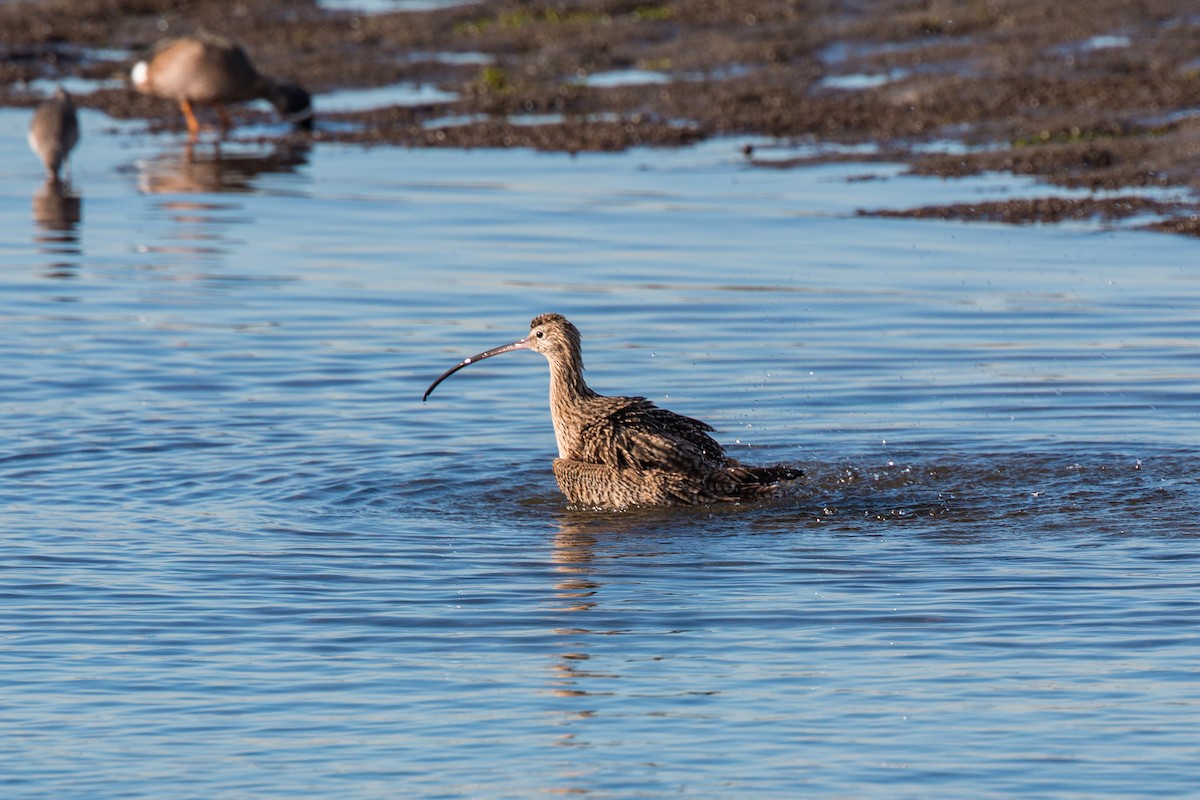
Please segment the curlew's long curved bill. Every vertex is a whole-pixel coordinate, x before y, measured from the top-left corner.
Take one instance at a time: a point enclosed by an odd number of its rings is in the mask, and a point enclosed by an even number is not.
[[[466,359],[445,372],[434,381],[425,392],[422,398],[422,402],[426,401],[428,397],[441,382],[459,370],[478,361],[507,352],[524,349],[529,349],[529,343],[527,337],[519,340],[484,352]]]

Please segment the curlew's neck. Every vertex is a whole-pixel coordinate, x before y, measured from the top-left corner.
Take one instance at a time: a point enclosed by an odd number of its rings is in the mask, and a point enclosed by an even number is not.
[[[583,377],[583,364],[580,351],[573,349],[563,353],[556,353],[550,359],[550,407],[560,458],[569,458],[576,449],[579,441],[581,427],[587,420],[582,408],[584,401],[600,396],[588,387]]]

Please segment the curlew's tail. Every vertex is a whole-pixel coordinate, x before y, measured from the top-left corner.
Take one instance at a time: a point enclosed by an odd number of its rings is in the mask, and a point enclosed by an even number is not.
[[[746,466],[736,462],[727,466],[727,470],[737,482],[735,491],[739,497],[747,499],[773,497],[782,494],[790,484],[802,478],[804,473],[799,469],[783,465],[759,467]]]
[[[755,482],[768,483],[788,482],[800,479],[804,475],[803,470],[781,465],[766,467],[741,467],[747,472],[751,474]]]

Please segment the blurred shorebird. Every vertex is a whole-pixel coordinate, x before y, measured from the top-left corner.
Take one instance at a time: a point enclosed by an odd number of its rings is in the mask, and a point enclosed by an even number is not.
[[[228,39],[207,34],[171,38],[158,43],[146,58],[137,62],[131,72],[132,85],[140,92],[173,100],[179,103],[192,138],[196,137],[200,129],[193,106],[197,104],[212,105],[216,110],[225,131],[233,126],[223,105],[265,99],[275,107],[282,118],[305,130],[311,129],[313,116],[311,97],[304,89],[294,83],[278,82],[260,75],[243,49]]]
[[[69,94],[60,87],[53,94],[39,105],[32,119],[28,136],[30,147],[40,158],[45,166],[49,179],[55,183],[59,182],[60,171],[79,139],[79,125],[75,106]]]
[[[559,454],[552,464],[557,482],[569,502],[579,506],[614,509],[632,506],[681,506],[759,499],[780,495],[786,484],[801,477],[802,471],[784,466],[750,467],[726,455],[722,446],[709,436],[712,426],[656,406],[644,397],[601,396],[584,382],[579,329],[559,314],[544,314],[532,319],[529,336],[468,358],[441,375],[426,390],[423,401],[451,374],[480,360],[511,351],[529,349],[545,355],[550,367],[550,408]]]

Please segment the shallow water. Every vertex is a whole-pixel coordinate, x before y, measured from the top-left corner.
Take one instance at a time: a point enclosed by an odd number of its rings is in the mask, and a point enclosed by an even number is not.
[[[0,112],[0,313],[2,610],[0,787],[8,797],[528,797],[572,793],[604,798],[842,796],[1189,796],[1194,790],[1200,696],[1197,662],[1200,357],[1194,313],[1200,299],[1195,240],[1084,225],[1011,227],[861,218],[855,210],[1003,196],[1029,184],[994,176],[953,183],[903,176],[899,167],[854,164],[779,171],[747,168],[736,140],[685,150],[568,157],[527,152],[196,146],[86,114],[69,198],[43,197],[39,165],[22,142],[28,112]],[[534,313],[564,312],[582,328],[591,384],[604,393],[633,392],[714,424],[739,458],[800,464],[809,475],[794,496],[757,506],[612,514],[569,510],[554,487],[544,361],[521,352],[463,370],[421,404],[428,381],[461,358],[521,336]]]

